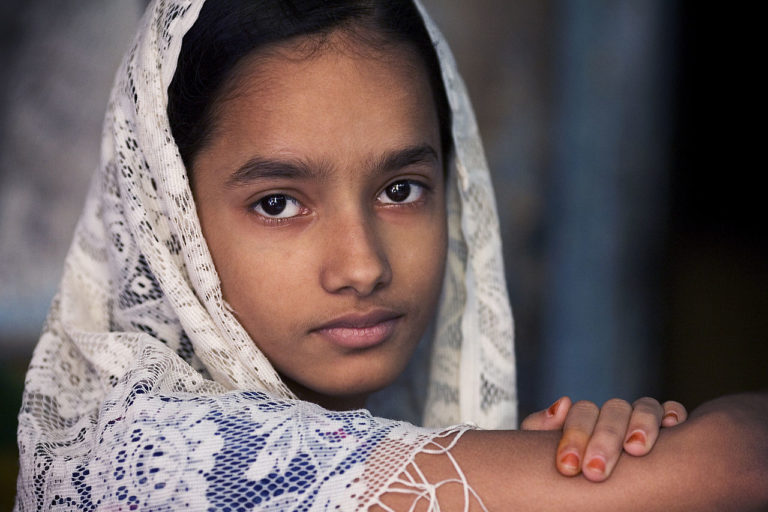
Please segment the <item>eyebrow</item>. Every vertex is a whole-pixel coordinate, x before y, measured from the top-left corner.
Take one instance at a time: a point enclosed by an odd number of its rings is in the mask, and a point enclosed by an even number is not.
[[[395,171],[413,165],[438,163],[438,159],[437,152],[428,143],[416,146],[410,147],[384,154],[373,166],[374,171],[380,173],[386,173]]]
[[[320,167],[320,172],[314,171],[305,162],[293,160],[281,160],[264,158],[257,156],[250,159],[231,174],[227,181],[227,187],[235,187],[239,185],[245,185],[253,181],[269,179],[292,179],[297,180],[326,175],[325,165]]]
[[[330,174],[330,167],[326,164],[310,165],[306,162],[298,160],[285,160],[266,158],[255,156],[233,172],[227,180],[227,187],[236,187],[260,180],[277,179],[303,180],[310,179],[324,179]],[[385,154],[373,162],[372,169],[374,173],[389,173],[412,165],[438,163],[437,152],[428,144],[423,144],[385,153]]]

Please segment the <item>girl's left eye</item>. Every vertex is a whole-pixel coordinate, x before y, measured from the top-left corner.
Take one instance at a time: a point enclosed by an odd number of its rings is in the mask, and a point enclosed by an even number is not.
[[[301,214],[302,210],[301,204],[294,198],[285,194],[272,194],[262,198],[251,206],[252,210],[260,215],[270,219],[287,218],[295,217]]]
[[[406,204],[415,202],[421,199],[424,195],[426,190],[425,186],[414,181],[410,180],[400,180],[387,185],[377,198],[381,203],[388,204]]]

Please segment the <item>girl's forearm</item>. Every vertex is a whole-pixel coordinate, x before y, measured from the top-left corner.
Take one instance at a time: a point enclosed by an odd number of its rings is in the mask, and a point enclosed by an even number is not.
[[[560,432],[471,431],[464,434],[451,451],[461,468],[469,484],[482,499],[488,510],[544,511],[565,509],[574,511],[733,510],[764,510],[768,508],[768,395],[732,395],[709,402],[693,412],[689,421],[677,427],[664,430],[651,453],[643,457],[623,455],[612,476],[605,482],[593,483],[580,476],[563,477],[552,463]],[[443,455],[419,455],[415,461],[430,483],[456,478],[457,474],[448,457]],[[461,484],[449,484],[440,487],[437,494],[441,507],[448,510],[464,510],[465,496]],[[413,498],[387,494],[382,501],[396,510],[409,510]],[[468,510],[481,510],[477,502]]]

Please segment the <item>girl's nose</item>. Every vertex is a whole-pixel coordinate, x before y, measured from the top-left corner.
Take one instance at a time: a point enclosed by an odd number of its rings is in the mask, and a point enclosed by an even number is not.
[[[326,233],[324,260],[320,277],[323,288],[330,293],[353,293],[359,296],[368,296],[376,290],[388,285],[392,277],[392,272],[383,244],[378,235],[371,219],[354,218],[346,222],[335,223]]]

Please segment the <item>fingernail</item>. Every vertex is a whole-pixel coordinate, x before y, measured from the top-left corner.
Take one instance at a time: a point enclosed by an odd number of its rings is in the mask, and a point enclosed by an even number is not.
[[[561,465],[564,469],[572,470],[577,471],[579,467],[579,459],[577,455],[573,453],[567,453],[560,459]]]
[[[670,411],[664,415],[663,420],[671,420],[677,423],[679,422],[679,418],[677,414],[673,411]]]
[[[604,474],[606,470],[606,466],[604,458],[598,456],[593,458],[588,462],[586,466],[590,469]]]
[[[560,405],[560,403],[562,399],[559,399],[551,405],[547,410],[547,415],[550,417],[556,416],[555,415]]]
[[[627,444],[639,444],[645,447],[646,441],[646,437],[644,432],[638,430],[632,433],[626,441]]]

